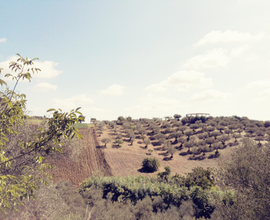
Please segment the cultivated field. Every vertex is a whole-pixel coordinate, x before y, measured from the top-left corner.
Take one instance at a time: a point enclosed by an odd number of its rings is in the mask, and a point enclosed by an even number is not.
[[[55,183],[56,182],[62,179],[66,179],[71,181],[75,187],[78,187],[81,182],[90,176],[99,175],[97,174],[102,173],[109,176],[112,175],[110,168],[104,159],[104,155],[101,149],[96,147],[98,144],[96,139],[95,130],[90,128],[81,128],[80,133],[85,137],[82,141],[83,144],[77,159],[72,159],[69,157],[64,157],[60,154],[61,160],[57,157],[50,158],[49,162],[56,167],[49,172],[54,178]],[[77,145],[72,147],[78,147]]]
[[[115,121],[96,122],[94,128],[89,128],[89,125],[82,124],[80,131],[84,137],[82,150],[77,161],[74,161],[67,157],[60,160],[55,159],[50,161],[56,168],[51,173],[54,177],[55,181],[62,179],[69,179],[76,186],[88,177],[102,173],[105,175],[122,176],[135,175],[156,175],[157,172],[153,173],[145,173],[141,171],[143,158],[152,157],[157,158],[160,162],[161,166],[158,172],[164,171],[164,167],[169,166],[173,174],[176,173],[183,175],[191,171],[196,167],[217,167],[219,162],[228,159],[233,151],[240,145],[242,137],[248,137],[253,139],[257,142],[259,146],[267,142],[270,136],[270,131],[267,125],[263,122],[254,121],[246,119],[237,119],[232,117],[226,118],[213,118],[203,122],[199,120],[191,122],[179,121],[175,119],[165,120],[154,120],[146,119],[141,121],[137,120],[127,121],[125,118],[123,122]],[[104,138],[110,139],[110,142],[105,145]],[[150,142],[146,148],[145,140],[149,139]],[[116,143],[117,139],[123,142]],[[172,148],[173,154],[169,153]]]
[[[160,146],[157,147],[150,144],[146,150],[145,148],[145,144],[143,144],[141,139],[135,139],[131,147],[130,143],[127,138],[123,138],[124,142],[120,148],[113,147],[113,142],[107,144],[106,148],[104,150],[105,158],[111,168],[113,176],[141,175],[156,175],[156,173],[148,174],[140,172],[142,166],[142,162],[144,158],[148,157],[152,157],[157,158],[160,162],[161,166],[160,171],[163,171],[165,166],[170,166],[172,173],[184,174],[192,171],[192,169],[199,166],[204,168],[211,167],[217,167],[220,160],[226,160],[231,153],[234,147],[227,147],[224,149],[219,150],[221,154],[219,158],[208,159],[200,160],[189,160],[190,155],[182,156],[181,157],[180,153],[186,151],[187,149],[178,150],[173,156],[173,158],[166,161],[164,158],[169,158],[161,154],[164,154],[167,152],[161,149],[160,150]],[[109,138],[114,139],[111,129],[105,126],[102,134],[98,138],[99,144],[100,146],[105,145],[100,141],[104,138]],[[116,127],[124,136],[124,130],[121,125]],[[149,149],[154,151],[150,155],[146,155],[149,154]],[[206,153],[206,157],[211,154],[212,153]],[[173,138],[167,140],[173,141]],[[175,144],[178,146],[181,144]],[[149,137],[148,135],[145,136]]]

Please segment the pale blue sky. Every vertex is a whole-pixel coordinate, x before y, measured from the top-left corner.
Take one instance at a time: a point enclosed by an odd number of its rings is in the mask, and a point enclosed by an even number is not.
[[[8,62],[13,60],[16,53],[32,58],[37,56],[40,60],[35,64],[42,69],[42,73],[34,75],[31,83],[19,83],[18,91],[27,94],[27,106],[32,115],[44,115],[50,107],[59,107],[66,111],[81,106],[88,122],[92,116],[100,120],[108,119],[112,120],[121,115],[135,118],[171,116],[176,113],[184,115],[188,113],[201,112],[209,113],[214,116],[223,116],[237,115],[262,120],[269,120],[270,94],[270,36],[269,15],[270,1],[264,0],[203,0],[175,1],[171,0],[123,1],[114,0],[108,1],[99,0],[95,1],[29,1],[0,1],[0,66],[7,70]],[[10,88],[15,83],[9,82]]]

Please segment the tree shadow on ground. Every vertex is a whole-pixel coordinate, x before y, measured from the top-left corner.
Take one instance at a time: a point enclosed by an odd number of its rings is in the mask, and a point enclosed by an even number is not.
[[[163,160],[166,161],[172,160],[172,158],[170,157],[164,157]]]
[[[112,148],[116,148],[117,149],[123,147],[120,145],[114,144],[113,143]]]
[[[169,154],[166,152],[162,152],[157,154],[160,155],[167,156]]]
[[[182,152],[178,155],[183,156],[185,156],[193,153],[190,151],[184,151],[186,152]]]
[[[158,171],[154,171],[152,172],[146,171],[142,168],[141,168],[137,170],[138,172],[143,173],[153,173]]]
[[[100,146],[96,146],[96,148],[103,149],[107,148],[103,145],[98,145]]]

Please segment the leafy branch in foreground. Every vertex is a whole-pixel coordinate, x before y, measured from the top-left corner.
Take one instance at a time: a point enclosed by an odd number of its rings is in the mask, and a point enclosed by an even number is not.
[[[19,57],[16,62],[11,62],[9,68],[13,71],[18,73],[16,76],[9,73],[4,76],[13,78],[16,82],[13,90],[9,90],[5,81],[1,79],[0,84],[6,86],[5,90],[0,92],[0,212],[12,208],[16,209],[17,205],[23,205],[23,199],[33,197],[34,199],[34,191],[38,188],[39,182],[46,183],[46,178],[50,177],[45,171],[52,166],[45,162],[46,156],[55,152],[62,152],[62,144],[61,139],[78,137],[83,138],[74,124],[79,122],[82,119],[77,115],[82,115],[78,107],[76,110],[72,110],[68,113],[64,112],[60,109],[50,109],[46,112],[52,112],[52,117],[45,120],[46,126],[39,128],[34,135],[26,137],[18,131],[26,122],[28,116],[25,114],[26,106],[26,96],[23,94],[17,94],[15,91],[18,81],[26,79],[31,81],[31,73],[37,73],[41,70],[37,68],[30,68],[34,64],[32,60],[37,60],[37,58],[31,60],[24,58],[17,54]],[[13,150],[9,150],[11,145]],[[2,69],[0,69],[1,74]]]

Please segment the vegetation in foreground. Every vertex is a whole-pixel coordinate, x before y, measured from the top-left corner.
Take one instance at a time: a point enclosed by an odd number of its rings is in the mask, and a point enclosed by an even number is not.
[[[243,143],[234,153],[230,161],[222,162],[218,170],[196,168],[185,176],[176,175],[171,175],[169,166],[155,177],[139,176],[115,177],[108,177],[100,175],[89,178],[82,183],[79,190],[75,190],[68,181],[61,181],[57,184],[51,183],[48,188],[43,185],[37,192],[37,201],[30,200],[26,202],[26,206],[21,208],[19,212],[20,216],[30,216],[41,219],[160,219],[215,219],[219,220],[234,219],[269,219],[270,213],[269,209],[270,203],[269,193],[270,188],[269,181],[270,174],[269,170],[270,152],[270,148],[265,146],[260,148],[252,141],[244,138]],[[10,219],[19,214],[18,213],[10,211],[4,219]]]

